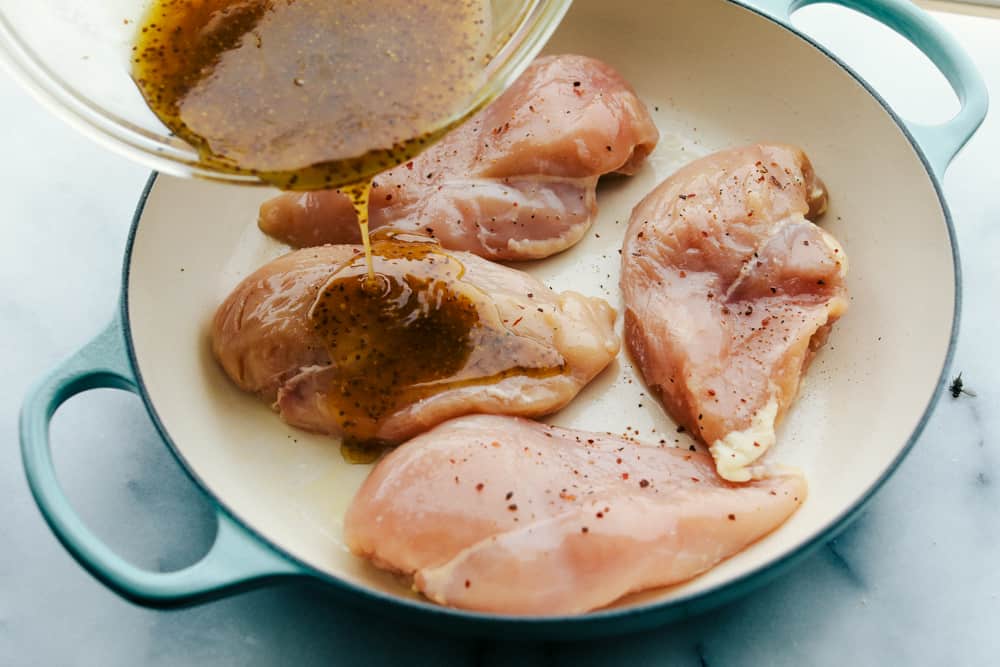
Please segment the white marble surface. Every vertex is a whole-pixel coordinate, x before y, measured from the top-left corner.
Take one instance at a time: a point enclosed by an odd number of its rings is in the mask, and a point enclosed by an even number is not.
[[[79,568],[48,531],[30,497],[21,471],[16,432],[17,409],[29,384],[97,332],[112,314],[119,282],[120,258],[134,204],[148,173],[87,141],[45,112],[0,71],[3,212],[0,251],[0,344],[5,381],[0,388],[0,432],[6,445],[0,452],[0,665],[103,665],[441,664],[820,665],[996,665],[1000,622],[1000,377],[1000,357],[995,353],[997,295],[1000,291],[1000,207],[995,157],[1000,145],[1000,21],[937,14],[969,50],[989,80],[996,110],[947,175],[945,186],[958,231],[965,269],[964,313],[955,366],[978,397],[943,398],[918,445],[857,523],[787,576],[740,601],[684,623],[617,640],[568,644],[545,643],[503,644],[438,637],[423,631],[388,625],[375,616],[337,608],[324,590],[304,585],[278,587],[182,611],[154,612],[123,602]],[[158,442],[137,398],[102,390],[73,399],[56,417],[53,436],[60,475],[74,502],[99,535],[142,566],[171,569],[192,561],[207,548],[214,531],[207,505]],[[808,9],[800,22],[861,70],[904,114],[921,121],[940,119],[956,107],[941,77],[902,46],[825,9]]]

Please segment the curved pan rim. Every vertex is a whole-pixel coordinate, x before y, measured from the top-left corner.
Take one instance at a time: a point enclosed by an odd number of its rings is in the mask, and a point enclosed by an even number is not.
[[[327,583],[346,601],[371,608],[412,623],[454,633],[511,638],[573,639],[598,637],[639,630],[705,610],[732,599],[778,576],[843,530],[860,513],[909,452],[924,429],[941,394],[954,354],[961,310],[962,276],[954,225],[939,180],[946,165],[940,146],[920,145],[912,131],[869,84],[830,51],[786,23],[743,0],[726,0],[729,4],[751,12],[771,22],[820,51],[836,66],[844,70],[878,102],[913,148],[936,194],[947,229],[955,278],[954,308],[947,349],[934,391],[914,429],[894,459],[859,499],[817,530],[804,544],[787,554],[714,589],[665,602],[653,602],[634,607],[600,610],[581,616],[517,617],[462,611],[382,593],[327,574],[299,560],[248,526],[233,509],[211,493],[171,438],[145,386],[133,343],[128,302],[132,252],[148,198],[156,184],[157,173],[151,175],[135,210],[125,252],[119,315],[112,327],[95,341],[92,356],[122,356],[106,361],[115,368],[122,367],[107,385],[130,389],[139,394],[159,434],[187,475],[211,498],[226,529],[228,555],[238,558],[241,551],[266,562],[257,571],[226,581],[214,581],[215,588],[204,587],[203,594],[172,595],[168,585],[156,594],[143,595],[130,589],[125,574],[115,571],[114,563],[97,563],[93,539],[69,513],[51,471],[51,456],[48,452],[47,424],[58,404],[70,395],[101,384],[97,376],[115,375],[100,368],[76,369],[87,364],[87,349],[48,379],[26,399],[21,426],[25,467],[35,498],[57,536],[80,563],[115,590],[140,603],[158,607],[196,602],[224,595],[285,576],[307,576]],[[773,0],[772,4],[799,6],[812,0]],[[985,115],[985,92],[977,89],[979,110]],[[879,0],[871,6],[891,6],[899,0]],[[853,5],[855,0],[836,0],[842,4]],[[933,164],[928,155],[945,164]]]

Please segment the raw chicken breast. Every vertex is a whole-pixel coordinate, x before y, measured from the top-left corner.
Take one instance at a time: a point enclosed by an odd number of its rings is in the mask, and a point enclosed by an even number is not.
[[[847,306],[845,252],[833,237],[809,221],[826,211],[827,193],[805,154],[796,147],[761,144],[720,152],[684,167],[655,189],[633,210],[624,245],[621,284],[625,295],[625,338],[642,374],[674,418],[710,446],[719,474],[730,481],[746,481],[763,472],[757,461],[775,441],[775,427],[796,397],[804,371]]]
[[[555,293],[527,274],[460,252],[444,252],[438,245],[387,239],[374,242],[378,295],[373,297],[356,288],[367,278],[361,248],[343,245],[298,250],[272,262],[245,279],[218,308],[212,328],[213,353],[237,386],[270,402],[287,423],[312,431],[344,436],[359,443],[396,444],[450,418],[471,413],[540,416],[562,408],[617,355],[621,343],[613,328],[615,312],[605,301],[571,292]]]
[[[510,260],[542,258],[564,250],[580,240],[596,215],[595,189],[599,176],[612,172],[633,174],[656,145],[659,134],[647,110],[626,81],[608,65],[586,56],[564,55],[537,59],[500,98],[413,161],[377,177],[370,201],[370,228],[385,227],[430,235],[447,248],[472,252],[486,258]],[[337,190],[282,194],[261,206],[259,225],[264,232],[295,247],[361,242],[356,215],[349,199]]]
[[[608,435],[562,429],[511,417],[473,416],[449,421],[401,446],[379,463],[360,489],[345,517],[344,535],[350,550],[380,567],[413,576],[415,588],[437,603],[473,610],[516,615],[555,615],[581,613],[608,604],[629,593],[685,581],[707,570],[780,526],[804,500],[807,488],[801,475],[784,475],[737,486],[718,479],[709,455],[670,447],[645,446]]]

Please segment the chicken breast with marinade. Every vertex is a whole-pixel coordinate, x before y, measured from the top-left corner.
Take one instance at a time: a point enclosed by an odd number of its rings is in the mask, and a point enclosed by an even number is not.
[[[301,249],[275,260],[242,281],[216,311],[212,329],[212,351],[235,385],[264,399],[291,425],[364,443],[395,445],[451,418],[472,412],[537,417],[561,409],[618,354],[620,341],[613,328],[615,310],[603,300],[569,292],[556,293],[526,273],[487,261],[469,253],[446,251],[432,243],[382,239],[373,243],[375,278],[370,286],[361,247],[345,245]]]

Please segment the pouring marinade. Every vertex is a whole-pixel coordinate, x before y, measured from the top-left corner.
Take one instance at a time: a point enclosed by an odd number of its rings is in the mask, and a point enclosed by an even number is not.
[[[286,193],[283,197],[306,200],[313,195],[334,197],[350,215],[353,238],[329,244],[299,225],[318,245],[285,255],[247,277],[220,306],[212,330],[213,352],[236,385],[263,398],[290,425],[338,437],[345,460],[370,463],[385,451],[447,419],[473,412],[539,417],[564,407],[616,354],[620,343],[613,331],[614,311],[606,302],[569,293],[559,294],[523,274],[451,245],[441,213],[419,205],[421,194],[446,188],[453,173],[469,203],[456,205],[454,215],[472,215],[487,229],[504,224],[495,218],[507,203],[524,215],[512,221],[528,243],[552,244],[552,234],[531,196],[581,231],[564,240],[569,246],[579,238],[595,209],[593,188],[602,173],[637,170],[656,143],[658,133],[647,109],[626,81],[607,64],[583,56],[565,55],[540,58],[493,103],[415,160],[378,176],[379,186],[371,191],[373,213],[392,200],[409,207],[422,228],[403,231],[373,217],[374,280],[369,278],[351,198],[367,192]]]
[[[203,163],[223,172],[252,174],[285,190],[341,188],[352,197],[363,231],[367,223],[368,192],[375,174],[411,159],[473,111],[465,108],[482,83],[491,32],[489,3],[484,0],[453,2],[414,2],[407,0],[156,0],[146,15],[133,50],[133,77],[151,110],[174,132],[197,150]]]
[[[569,369],[557,349],[511,329],[524,318],[514,314],[503,320],[483,289],[464,280],[465,264],[432,241],[384,235],[373,244],[368,233],[368,206],[374,174],[409,161],[474,110],[465,108],[481,86],[489,37],[489,4],[483,0],[424,2],[340,0],[159,0],[148,14],[135,49],[134,78],[152,110],[175,132],[198,150],[203,161],[223,170],[252,174],[286,190],[339,189],[357,212],[365,257],[320,262],[318,289],[303,298],[312,303],[307,320],[315,348],[325,350],[330,365],[276,395],[293,422],[297,395],[322,394],[330,428],[342,435],[345,459],[369,463],[392,441],[383,424],[414,401],[470,386],[496,385],[511,377],[557,382]],[[564,381],[567,397],[578,391],[577,381]]]

